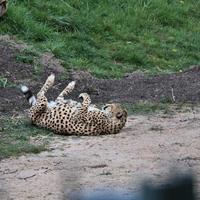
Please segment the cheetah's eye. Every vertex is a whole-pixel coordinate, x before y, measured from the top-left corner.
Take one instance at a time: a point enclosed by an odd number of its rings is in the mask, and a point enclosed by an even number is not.
[[[123,115],[123,113],[122,112],[118,112],[116,115],[116,116],[119,120]]]

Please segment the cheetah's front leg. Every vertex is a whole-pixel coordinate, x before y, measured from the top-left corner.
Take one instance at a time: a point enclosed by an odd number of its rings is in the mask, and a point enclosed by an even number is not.
[[[73,115],[73,121],[76,123],[86,123],[88,119],[87,120],[88,108],[90,106],[91,102],[90,96],[86,93],[81,93],[79,96],[79,98],[82,98],[83,100],[80,108],[78,108],[78,111],[74,117]]]
[[[79,96],[79,98],[82,98],[83,100],[80,110],[82,112],[87,112],[88,111],[88,107],[89,107],[91,103],[91,99],[89,95],[86,93],[81,93]]]

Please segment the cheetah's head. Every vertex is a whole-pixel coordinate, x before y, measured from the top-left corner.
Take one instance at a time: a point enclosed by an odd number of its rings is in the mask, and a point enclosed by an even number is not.
[[[123,121],[127,119],[127,112],[121,105],[117,103],[112,103],[114,104],[107,104],[101,109],[112,118],[115,120]]]

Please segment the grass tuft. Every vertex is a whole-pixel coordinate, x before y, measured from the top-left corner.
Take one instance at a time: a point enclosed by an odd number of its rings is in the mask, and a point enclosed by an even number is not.
[[[144,101],[140,101],[134,104],[128,104],[124,105],[126,109],[127,109],[129,114],[150,114],[158,112],[163,112],[161,113],[167,114],[171,112],[171,110],[172,110],[170,105],[172,105],[173,104],[165,103],[159,103]]]
[[[16,87],[16,84],[15,84],[11,82],[6,78],[2,76],[0,76],[0,88],[14,87]]]
[[[6,87],[8,82],[7,78],[0,76],[0,89],[1,87],[4,88]]]
[[[31,143],[30,139],[35,137],[38,135],[51,135],[50,132],[44,129],[41,129],[31,125],[25,118],[13,119],[7,118],[3,118],[2,120],[1,118],[0,137],[1,137],[0,144],[0,159],[7,158],[7,157],[21,155],[25,153],[39,153],[42,151],[46,150],[46,142],[44,141],[39,143],[39,144]]]

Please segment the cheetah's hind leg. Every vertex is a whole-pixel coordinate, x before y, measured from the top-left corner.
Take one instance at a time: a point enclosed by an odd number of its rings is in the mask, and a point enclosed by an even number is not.
[[[47,107],[48,104],[47,99],[44,94],[44,91],[41,91],[40,95],[38,96],[37,101],[30,109],[29,112],[29,116],[33,122],[37,119],[37,117],[46,111]]]
[[[49,76],[48,77],[45,83],[40,90],[37,95],[38,98],[40,95],[44,95],[53,85],[54,84],[55,76],[56,75],[52,74]]]
[[[64,102],[64,96],[66,96],[72,92],[75,86],[76,82],[74,81],[73,81],[69,83],[64,90],[60,93],[56,99],[56,102]]]

